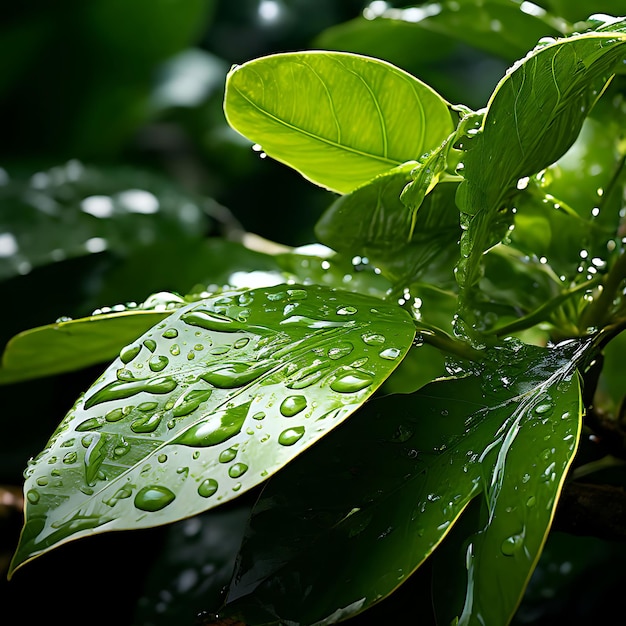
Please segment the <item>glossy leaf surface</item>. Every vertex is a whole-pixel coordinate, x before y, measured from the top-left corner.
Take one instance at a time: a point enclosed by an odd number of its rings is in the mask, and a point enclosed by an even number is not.
[[[465,182],[461,184],[457,197],[465,230],[461,244],[463,258],[458,267],[457,278],[462,286],[472,287],[479,275],[480,259],[485,250],[496,243],[493,239],[504,235],[494,235],[495,224],[507,217],[501,213],[516,190],[518,180],[536,173],[554,162],[566,152],[576,139],[589,110],[597,100],[625,54],[626,42],[622,33],[589,33],[549,43],[537,48],[515,65],[499,84],[490,101],[481,128],[471,133],[463,143],[466,154],[463,160]]]
[[[562,482],[577,446],[582,412],[577,374],[572,363],[580,357],[580,344],[549,350],[518,345],[489,354],[494,361],[515,357],[515,365],[505,378],[492,366],[461,379],[434,382],[414,394],[383,397],[366,404],[356,416],[268,482],[255,508],[223,612],[255,625],[280,623],[331,624],[366,609],[400,585],[435,549],[471,500],[481,493],[488,515],[474,544],[471,572],[476,583],[461,594],[477,609],[462,617],[465,623],[478,623],[479,613],[487,616],[486,624],[505,624],[513,614],[548,531]]]
[[[260,145],[267,155],[292,167],[317,184],[341,193],[349,192],[378,175],[437,147],[452,131],[454,127],[448,103],[429,87],[411,75],[384,61],[349,53],[312,51],[273,55],[254,60],[233,68],[227,78],[224,108],[229,124],[240,133]]]
[[[416,331],[406,311],[373,298],[324,288],[293,285],[222,294],[185,306],[121,351],[120,355],[71,409],[44,450],[26,469],[26,522],[12,568],[60,543],[96,532],[156,526],[193,515],[234,498],[264,480],[346,418],[378,388],[401,361]]]

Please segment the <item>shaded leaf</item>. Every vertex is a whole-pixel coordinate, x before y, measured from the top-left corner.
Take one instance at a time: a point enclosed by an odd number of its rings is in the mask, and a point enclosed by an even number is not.
[[[581,401],[575,363],[584,351],[584,343],[549,350],[516,344],[488,353],[484,369],[460,379],[433,382],[414,394],[384,397],[366,404],[356,416],[282,471],[266,485],[253,512],[223,613],[258,625],[280,623],[331,624],[361,612],[399,586],[437,547],[470,501],[482,491],[489,516],[475,545],[471,571],[481,581],[460,595],[473,597],[478,612],[494,600],[486,623],[505,624],[513,614],[549,528],[563,478],[576,449],[581,421]],[[482,579],[491,566],[499,569],[498,586]],[[499,366],[505,360],[516,363],[503,378],[499,367],[487,364],[492,358]]]
[[[336,52],[310,51],[272,55],[254,60],[233,68],[227,78],[224,108],[228,122],[237,131],[260,145],[269,156],[292,167],[315,183],[341,193],[349,192],[381,173],[413,159],[438,146],[454,129],[453,120],[446,101],[418,79],[386,62],[363,56]]]
[[[379,387],[407,353],[416,329],[405,310],[370,297],[318,287],[291,285],[242,292],[225,293],[185,306],[121,351],[120,355],[86,393],[78,399],[44,449],[26,470],[26,521],[11,569],[57,545],[79,537],[105,531],[157,526],[193,515],[234,498],[257,485],[345,419]]]

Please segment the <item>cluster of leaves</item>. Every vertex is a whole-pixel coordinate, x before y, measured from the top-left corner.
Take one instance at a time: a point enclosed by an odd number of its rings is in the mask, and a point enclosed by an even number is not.
[[[358,615],[395,591],[429,559],[433,560],[435,611],[439,623],[506,624],[513,619],[544,548],[565,485],[586,471],[579,454],[585,412],[614,416],[612,431],[620,429],[620,366],[607,365],[618,351],[626,318],[623,216],[626,102],[622,71],[626,58],[626,19],[599,15],[572,24],[528,3],[497,1],[446,3],[385,11],[330,29],[320,38],[322,50],[273,54],[233,67],[227,76],[223,110],[229,124],[265,154],[336,196],[314,228],[321,245],[312,251],[281,247],[274,255],[245,252],[210,285],[194,284],[76,319],[65,319],[15,335],[4,350],[0,382],[13,383],[114,360],[77,401],[25,473],[25,524],[9,573],[59,545],[98,533],[154,527],[196,516],[253,492],[254,496],[230,583],[206,623],[232,619],[250,625],[335,623]],[[454,38],[516,61],[496,85],[485,109],[453,104],[420,79],[389,62],[418,31],[427,50]],[[59,189],[59,202],[79,202],[86,215],[118,212],[155,247],[167,245],[140,220],[153,210],[155,195],[74,193]],[[230,253],[234,243],[195,235],[209,228],[193,197],[182,217],[172,218],[161,201],[159,215],[169,233],[175,223],[193,268]],[[92,232],[92,219],[73,225],[79,241],[116,243],[115,233]],[[73,165],[43,181],[61,187],[85,174]],[[0,269],[19,273],[24,263],[46,263],[32,254]],[[38,180],[16,194],[35,205]],[[473,30],[455,28],[468,10],[476,21]],[[82,254],[86,248],[68,243],[62,254]],[[540,41],[530,51],[516,31]],[[385,46],[374,58],[370,39]],[[6,242],[27,251],[27,242]]]

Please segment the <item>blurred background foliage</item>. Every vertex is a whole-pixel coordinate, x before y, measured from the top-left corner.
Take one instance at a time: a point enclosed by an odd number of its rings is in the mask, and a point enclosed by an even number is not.
[[[83,317],[99,307],[140,302],[160,290],[185,294],[204,285],[224,285],[236,270],[292,270],[298,255],[281,260],[242,246],[247,232],[257,235],[263,252],[275,250],[266,240],[290,247],[314,243],[313,225],[334,197],[269,159],[227,126],[221,109],[225,76],[231,66],[269,53],[316,48],[360,52],[388,60],[430,84],[451,102],[482,108],[507,67],[533,47],[540,37],[565,33],[568,24],[587,19],[590,9],[587,0],[545,0],[535,4],[501,0],[406,4],[364,0],[58,0],[28,0],[4,5],[0,33],[0,283],[2,297],[0,347],[18,332],[65,317]],[[10,584],[0,580],[0,611],[10,614],[19,605],[24,624],[62,613],[92,623],[193,625],[196,613],[214,604],[228,578],[253,493],[225,509],[165,528],[94,538],[88,545],[77,542],[25,567]],[[0,572],[3,577],[20,529],[19,503],[23,469],[28,459],[39,451],[80,392],[101,372],[98,366],[0,388],[2,436],[0,442]],[[605,571],[623,551],[606,542],[573,544],[569,535],[558,535],[540,564],[519,617],[520,623],[550,624],[557,613],[575,624],[587,623],[614,591],[614,581],[592,573]],[[428,603],[428,570],[425,566],[396,596],[376,607],[363,623],[386,623]],[[593,11],[625,15],[626,1],[594,2]],[[587,591],[588,603],[576,594],[582,584]],[[440,8],[457,5],[454,15]]]

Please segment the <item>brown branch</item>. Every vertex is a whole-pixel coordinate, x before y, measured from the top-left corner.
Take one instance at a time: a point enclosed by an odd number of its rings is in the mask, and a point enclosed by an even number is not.
[[[622,541],[626,540],[626,492],[623,487],[599,484],[571,482],[565,484],[561,494],[552,529],[576,535],[594,536],[602,539]]]

